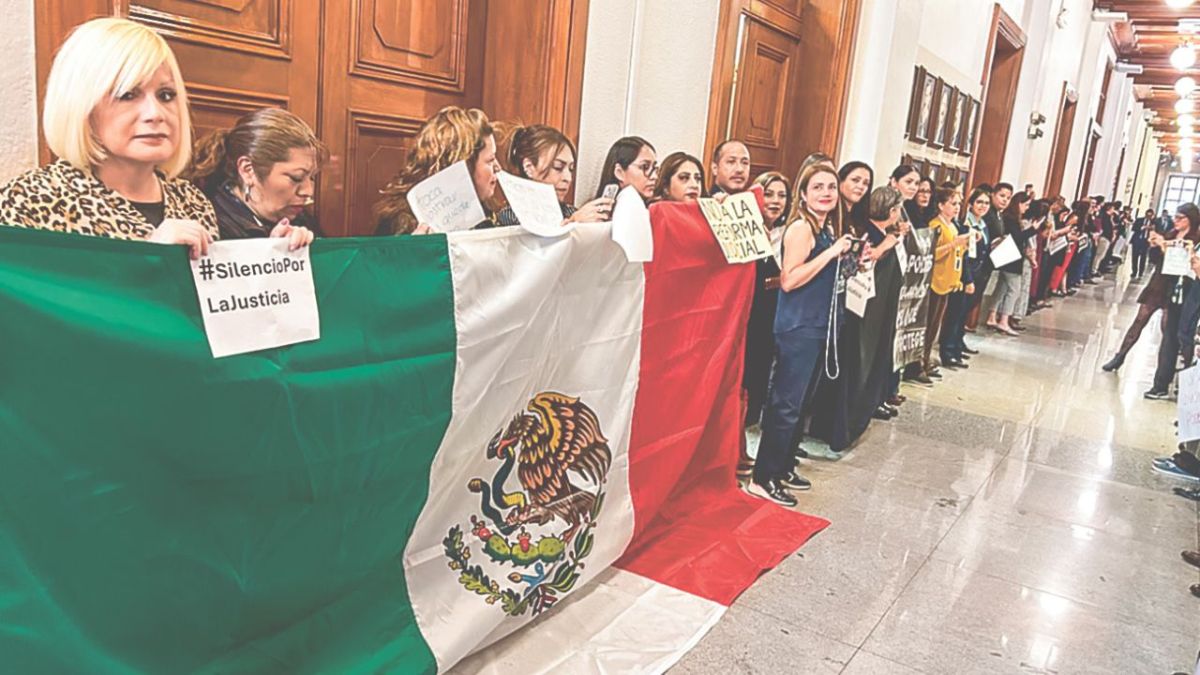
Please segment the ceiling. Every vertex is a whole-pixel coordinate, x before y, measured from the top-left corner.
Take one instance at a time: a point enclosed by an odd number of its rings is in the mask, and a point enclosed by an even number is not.
[[[1200,83],[1200,62],[1185,72],[1177,71],[1169,62],[1170,54],[1188,36],[1200,52],[1200,0],[1196,0],[1187,8],[1173,9],[1163,0],[1095,0],[1094,8],[1128,13],[1130,21],[1112,24],[1111,36],[1120,61],[1141,65],[1144,69],[1143,74],[1133,75],[1136,96],[1155,116],[1151,123],[1162,143],[1173,150],[1177,150],[1179,138],[1175,105],[1179,98],[1173,88],[1176,81],[1184,75],[1190,75]],[[1194,32],[1180,32],[1181,20],[1189,31],[1188,22],[1194,23]],[[1189,97],[1194,101],[1200,101],[1200,89]],[[1200,102],[1192,115],[1200,117]]]

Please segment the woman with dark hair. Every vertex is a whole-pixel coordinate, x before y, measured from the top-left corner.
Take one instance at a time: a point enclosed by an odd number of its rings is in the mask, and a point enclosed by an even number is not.
[[[889,186],[898,191],[904,201],[900,216],[900,223],[906,226],[906,230],[928,227],[928,213],[930,197],[932,193],[932,181],[922,176],[915,166],[903,163],[894,169],[889,178]],[[890,395],[887,402],[893,406],[898,406],[908,399],[899,392],[902,370],[906,378],[919,378],[920,366],[916,363],[896,364],[897,369],[892,378]],[[920,252],[914,237],[906,234],[898,244],[904,248],[904,261]],[[907,270],[901,269],[901,276]]]
[[[886,420],[898,415],[898,410],[887,402],[892,392],[893,351],[902,275],[895,249],[908,233],[909,224],[900,220],[903,207],[901,194],[889,185],[876,189],[864,200],[868,205],[865,235],[871,245],[867,258],[870,267],[865,273],[873,276],[875,295],[867,300],[861,317],[848,311],[839,341],[839,372],[837,378],[822,377],[814,395],[810,433],[826,442],[834,452],[844,451],[857,441],[873,419]]]
[[[508,149],[505,155],[507,169],[515,175],[554,187],[565,222],[598,222],[608,220],[613,207],[613,200],[602,198],[592,200],[578,209],[566,201],[574,180],[576,164],[576,150],[574,144],[559,130],[546,125],[518,126],[508,134]],[[502,226],[517,226],[521,223],[511,208],[507,206],[497,214],[497,225]]]
[[[746,488],[750,493],[786,506],[795,506],[797,502],[788,489],[809,489],[812,485],[794,472],[795,452],[794,443],[810,382],[821,363],[821,356],[828,344],[831,330],[836,330],[842,319],[842,304],[837,285],[841,257],[851,248],[851,236],[841,235],[837,171],[831,164],[816,163],[802,170],[797,178],[794,193],[795,201],[782,235],[782,259],[779,300],[774,324],[777,358],[762,426],[763,431],[752,479]]]
[[[912,227],[922,228],[927,226],[927,219],[922,218],[923,214],[922,209],[916,206],[914,201],[923,182],[923,178],[919,171],[912,165],[904,164],[896,167],[889,177],[889,185],[898,191],[905,201],[901,219],[910,223]]]
[[[933,369],[932,356],[933,345],[938,343],[941,329],[951,293],[962,288],[963,268],[963,258],[973,234],[959,234],[954,222],[958,215],[962,197],[957,189],[942,186],[935,192],[938,215],[930,221],[929,227],[937,233],[934,243],[934,266],[931,278],[922,367],[920,382],[930,384],[929,375]]]
[[[644,200],[649,200],[653,197],[658,171],[658,166],[655,148],[642,137],[630,136],[618,139],[611,147],[606,157],[601,173],[600,181],[595,194],[595,198],[603,197],[605,188],[609,185],[617,185],[620,190],[631,184]]]
[[[863,236],[869,229],[869,199],[867,199],[873,188],[874,173],[870,166],[860,161],[852,161],[842,166],[839,172],[839,188],[845,221],[849,230],[857,236]]]
[[[705,190],[706,179],[704,171],[699,159],[687,153],[675,151],[666,157],[659,168],[657,183],[653,192],[651,201],[694,201],[699,198],[708,196]]]
[[[1167,247],[1173,242],[1184,240],[1194,243],[1200,240],[1200,210],[1194,204],[1186,203],[1179,206],[1172,220],[1173,228],[1164,235],[1153,231],[1148,235],[1149,257],[1152,270],[1151,278],[1138,297],[1139,310],[1127,331],[1117,353],[1101,367],[1105,372],[1114,372],[1122,366],[1128,353],[1137,342],[1143,330],[1155,313],[1160,309],[1164,311],[1163,328],[1164,344],[1168,333],[1176,334],[1179,321],[1179,311],[1175,312],[1175,328],[1168,332],[1173,297],[1179,276],[1162,274],[1163,257]],[[1172,372],[1160,383],[1156,371],[1155,386],[1146,394],[1151,398],[1162,398],[1148,394],[1165,392],[1173,374],[1173,361]]]
[[[1020,323],[1031,311],[1032,295],[1040,265],[1040,239],[1038,232],[1047,215],[1047,203],[1043,200],[1031,200],[1027,211],[1021,222],[1022,233],[1025,238],[1025,245],[1021,252],[1023,257],[1021,287],[1013,314],[1009,318],[1009,325],[1019,332],[1026,330]]]
[[[1020,335],[1009,323],[1009,318],[1014,312],[1021,290],[1024,256],[1023,252],[1030,235],[1022,227],[1021,223],[1029,207],[1029,196],[1024,191],[1014,194],[1001,216],[1003,225],[1004,237],[1011,238],[1022,255],[1015,260],[997,269],[999,274],[986,324],[995,331],[1006,335],[1015,336]]]
[[[1174,378],[1181,353],[1181,342],[1179,336],[1183,300],[1188,285],[1195,282],[1183,276],[1161,274],[1162,260],[1156,266],[1156,276],[1163,279],[1163,301],[1164,318],[1156,368],[1151,389],[1143,393],[1146,399],[1166,399],[1169,394],[1169,387]],[[1186,246],[1189,251],[1189,258],[1193,255],[1195,246],[1200,239],[1200,209],[1194,203],[1184,203],[1178,206],[1173,218],[1173,244],[1157,233],[1150,235],[1150,245],[1165,254],[1168,246]],[[1192,360],[1188,354],[1183,360],[1188,364]]]
[[[746,394],[746,409],[744,424],[748,428],[759,424],[767,397],[775,346],[773,328],[780,287],[780,271],[774,255],[756,262],[756,283],[747,328],[744,362],[743,387]],[[772,171],[759,175],[753,183],[763,189],[764,223],[774,240],[779,233],[791,208],[791,189],[783,173]],[[743,446],[738,475],[749,475],[753,465]]]
[[[232,128],[213,131],[198,142],[191,163],[182,176],[198,184],[214,206],[222,239],[265,238],[287,238],[293,249],[311,243],[318,228],[313,215],[307,210],[313,201],[316,175],[327,154],[325,147],[306,123],[290,112],[275,108],[257,110],[240,118]]]
[[[963,265],[964,289],[953,292],[948,300],[946,315],[939,347],[942,364],[952,368],[967,368],[965,361],[978,351],[966,346],[965,339],[967,316],[976,294],[982,293],[981,284],[975,282],[981,271],[988,251],[987,227],[983,219],[991,205],[990,193],[986,186],[977,186],[969,195],[958,232],[971,235]]]

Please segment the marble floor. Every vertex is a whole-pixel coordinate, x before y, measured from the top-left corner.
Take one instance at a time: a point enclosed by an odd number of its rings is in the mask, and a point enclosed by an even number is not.
[[[799,510],[828,518],[833,524],[747,591],[708,635],[670,672],[674,675],[721,673],[1065,673],[1164,674],[1193,671],[1200,642],[1200,601],[1187,591],[1200,572],[1179,559],[1181,549],[1198,547],[1198,505],[1170,492],[1178,482],[1149,471],[1150,458],[1174,452],[1173,401],[1144,401],[1141,393],[1149,387],[1159,336],[1157,325],[1150,326],[1118,375],[1100,372],[1136,310],[1137,285],[1130,285],[1125,272],[1031,317],[1023,337],[968,335],[968,342],[981,351],[966,371],[950,372],[934,388],[903,386],[909,399],[897,420],[874,423],[854,450],[839,461],[805,460],[803,473],[815,482],[812,492],[799,494]]]

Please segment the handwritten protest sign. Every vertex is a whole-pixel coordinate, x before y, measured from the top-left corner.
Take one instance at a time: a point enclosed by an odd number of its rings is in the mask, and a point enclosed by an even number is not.
[[[465,162],[460,161],[416,184],[408,193],[407,200],[418,222],[427,225],[437,232],[447,232],[471,229],[486,218],[476,193],[470,173]]]
[[[533,234],[544,237],[557,237],[569,233],[574,227],[574,223],[563,224],[564,219],[554,186],[511,175],[505,172],[500,172],[498,179],[511,208],[518,219],[522,228]]]
[[[729,264],[749,262],[772,256],[772,248],[757,201],[755,194],[750,191],[726,197],[722,203],[715,199],[703,198],[697,200],[700,208],[711,228]]]
[[[907,252],[896,322],[896,331],[893,349],[894,364],[898,369],[922,359],[927,319],[929,285],[933,267],[934,231],[928,229],[912,230],[900,245],[905,246]]]

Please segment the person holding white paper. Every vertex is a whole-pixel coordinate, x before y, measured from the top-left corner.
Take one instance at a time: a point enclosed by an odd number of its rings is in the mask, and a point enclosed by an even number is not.
[[[305,122],[290,112],[276,108],[267,108],[245,115],[231,129],[216,129],[198,142],[192,163],[183,175],[189,180],[200,185],[214,205],[222,239],[287,238],[292,250],[311,244],[317,229],[315,217],[306,210],[313,202],[316,175],[327,153],[324,146]]]
[[[997,332],[1016,337],[1020,333],[1009,324],[1009,317],[1013,314],[1021,288],[1022,281],[1023,257],[1019,252],[1023,251],[1032,231],[1022,229],[1021,222],[1029,207],[1028,193],[1020,192],[1013,196],[1001,216],[1004,234],[1010,246],[1015,245],[1017,252],[1017,259],[998,268],[999,274],[991,308],[986,321],[987,326]]]
[[[56,161],[12,179],[0,189],[0,224],[101,237],[186,245],[193,260],[205,254],[219,234],[213,206],[196,186],[177,177],[190,161],[192,130],[186,89],[175,56],[162,37],[142,24],[112,17],[95,19],[76,27],[57,52],[45,88],[42,123],[46,142]]]
[[[613,199],[602,197],[590,201],[578,208],[566,201],[574,181],[576,166],[576,147],[560,130],[546,125],[519,126],[511,132],[508,142],[508,150],[505,154],[507,169],[510,173],[531,180],[552,185],[557,195],[564,222],[598,222],[610,219],[614,203]],[[496,215],[497,226],[520,226],[520,221],[511,207],[507,206]]]
[[[488,227],[494,224],[487,208],[497,189],[499,166],[493,128],[487,117],[481,110],[447,106],[425,122],[415,136],[405,166],[389,184],[381,190],[381,197],[374,207],[377,235],[423,234],[430,231],[428,224],[418,223],[407,200],[408,192],[418,183],[455,163],[465,161],[469,169],[476,195],[485,209],[485,220],[475,227]]]
[[[1115,372],[1122,366],[1128,353],[1138,341],[1145,327],[1156,312],[1162,309],[1167,316],[1164,322],[1164,341],[1166,340],[1167,324],[1173,323],[1170,317],[1173,298],[1178,281],[1178,276],[1163,274],[1162,269],[1164,251],[1170,242],[1185,239],[1194,243],[1200,240],[1200,211],[1195,204],[1186,203],[1179,206],[1173,217],[1173,228],[1166,236],[1152,231],[1148,236],[1149,256],[1153,271],[1151,278],[1138,297],[1138,312],[1127,331],[1116,354],[1100,368],[1107,372]],[[1161,398],[1166,396],[1166,385],[1170,383],[1167,377],[1166,382],[1158,384],[1145,394],[1149,398]],[[1175,318],[1171,333],[1177,332],[1178,318]]]
[[[1164,320],[1158,354],[1158,360],[1151,388],[1143,394],[1146,399],[1163,399],[1168,397],[1170,384],[1174,378],[1181,353],[1181,342],[1179,335],[1183,317],[1183,304],[1187,289],[1194,282],[1185,275],[1160,274],[1166,282],[1165,289]],[[1200,237],[1200,207],[1192,203],[1180,204],[1174,215],[1175,233],[1183,233],[1175,238],[1187,240],[1187,249],[1193,250]],[[1158,235],[1152,235],[1150,244],[1165,249],[1169,244]],[[1189,364],[1192,360],[1192,355],[1184,355],[1184,361]]]
[[[646,202],[652,198],[658,175],[658,164],[655,148],[645,139],[635,136],[619,138],[609,150],[605,160],[595,198],[604,197],[608,186],[616,186],[616,192],[631,184]]]

